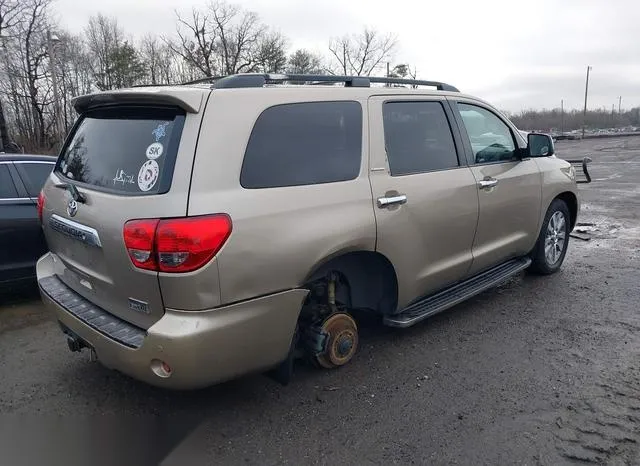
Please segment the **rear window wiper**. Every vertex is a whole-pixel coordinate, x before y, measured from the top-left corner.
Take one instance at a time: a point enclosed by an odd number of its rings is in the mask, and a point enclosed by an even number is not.
[[[86,198],[84,194],[80,193],[76,186],[74,184],[66,182],[55,183],[55,187],[67,190],[71,196],[75,201],[83,204],[86,203]]]

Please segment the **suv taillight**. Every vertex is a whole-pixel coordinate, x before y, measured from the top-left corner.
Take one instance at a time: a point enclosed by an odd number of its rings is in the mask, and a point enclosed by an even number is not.
[[[38,196],[37,201],[37,210],[38,218],[41,224],[42,224],[44,205],[45,207],[45,198],[43,192],[44,191],[41,191]]]
[[[149,219],[133,220],[126,222],[123,233],[125,245],[134,266],[145,269],[166,272],[188,272],[198,269],[210,261],[225,243],[232,231],[232,223],[230,218],[222,213],[216,215],[170,219]]]

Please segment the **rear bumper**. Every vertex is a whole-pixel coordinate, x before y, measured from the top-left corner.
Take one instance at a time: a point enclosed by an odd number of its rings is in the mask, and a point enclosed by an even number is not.
[[[60,297],[54,298],[49,288],[42,288],[43,281],[53,276],[53,260],[50,253],[40,259],[37,265],[37,273],[42,298],[46,306],[53,311],[60,322],[94,349],[100,362],[106,366],[153,385],[175,389],[190,389],[204,387],[249,373],[269,369],[285,359],[292,339],[300,309],[308,290],[295,289],[216,309],[201,311],[183,311],[167,309],[163,317],[147,330],[138,347],[127,346],[116,340],[87,317],[65,307]],[[172,368],[170,377],[161,377],[152,370],[150,363],[155,360],[166,362]],[[75,293],[68,288],[66,292]]]

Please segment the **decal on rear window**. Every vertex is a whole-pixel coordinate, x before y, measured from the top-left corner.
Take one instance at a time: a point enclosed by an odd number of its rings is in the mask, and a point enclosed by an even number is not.
[[[154,160],[158,158],[162,155],[163,151],[163,145],[160,143],[154,143],[149,146],[148,147],[146,151],[146,157],[151,160]]]
[[[152,133],[155,137],[155,141],[158,142],[163,139],[166,135],[166,129],[169,123],[165,123],[158,125],[157,128],[152,131]]]
[[[125,183],[134,184],[134,175],[127,175],[124,170],[120,169],[116,171],[116,175],[113,180],[113,184],[116,185],[117,183],[121,183],[124,185]]]
[[[154,160],[149,160],[143,164],[139,171],[138,178],[138,186],[142,192],[146,192],[153,188],[158,180],[159,174],[159,167],[158,163]]]

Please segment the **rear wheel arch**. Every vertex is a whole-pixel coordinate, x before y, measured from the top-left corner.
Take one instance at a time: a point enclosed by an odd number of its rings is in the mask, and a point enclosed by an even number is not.
[[[383,255],[377,252],[369,251],[350,251],[327,259],[319,264],[307,277],[304,283],[309,284],[327,278],[331,272],[339,274],[346,282],[347,286],[339,286],[336,292],[337,298],[352,308],[356,308],[373,310],[383,314],[393,313],[396,309],[398,296],[398,285],[396,272],[390,261]]]

